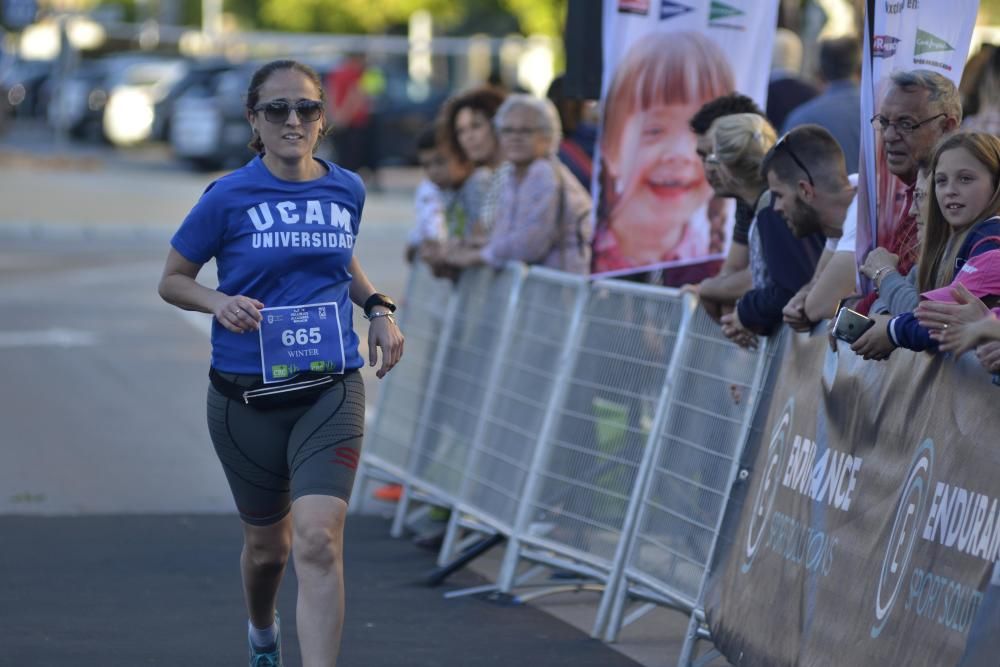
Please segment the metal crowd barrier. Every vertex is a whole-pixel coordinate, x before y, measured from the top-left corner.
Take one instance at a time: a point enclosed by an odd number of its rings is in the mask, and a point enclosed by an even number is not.
[[[774,349],[744,351],[730,343],[690,296],[671,289],[617,281],[588,282],[587,278],[514,264],[499,272],[484,268],[464,272],[457,286],[435,279],[419,265],[410,280],[402,324],[407,340],[406,360],[381,382],[377,416],[366,443],[358,484],[383,476],[399,480],[404,489],[392,528],[397,537],[422,502],[453,509],[439,562],[443,564],[456,554],[460,529],[503,535],[508,542],[495,588],[508,593],[544,564],[604,585],[593,634],[613,642],[621,627],[646,609],[623,618],[629,597],[676,608],[691,616],[692,632],[703,637],[700,591],[718,538],[727,501]],[[536,565],[523,574],[522,563]]]
[[[501,361],[501,367],[492,384],[490,399],[485,402],[477,430],[472,439],[472,452],[463,478],[456,510],[452,515],[439,560],[441,565],[455,556],[457,531],[463,527],[477,531],[492,530],[507,535],[513,534],[515,521],[536,448],[560,370],[567,363],[566,354],[571,336],[577,328],[588,293],[588,281],[583,277],[534,266],[525,279],[513,318],[516,325],[510,332]]]
[[[523,265],[511,264],[500,272],[485,268],[463,272],[451,304],[450,318],[440,338],[424,402],[419,417],[404,481],[404,491],[397,508],[393,529],[393,536],[400,536],[406,523],[412,500],[420,500],[451,508],[456,504],[472,443],[484,406],[490,399],[515,320],[513,316],[526,270]]]
[[[375,404],[375,415],[385,415],[391,409],[391,418],[376,418],[367,430],[362,460],[357,473],[357,496],[361,502],[371,480],[404,481],[430,380],[436,366],[436,357],[440,341],[453,318],[454,298],[451,281],[435,278],[423,263],[415,263],[411,269],[405,294],[401,301],[400,326],[406,333],[406,363],[399,364],[380,384]],[[351,511],[358,511],[363,502],[351,504]]]
[[[699,604],[698,597],[733,482],[764,377],[769,355],[739,348],[723,336],[718,325],[698,309],[677,356],[677,370],[657,446],[656,459],[647,478],[637,485],[629,515],[635,517],[635,532],[620,543],[621,556],[612,577],[615,588],[605,591],[593,634],[614,642],[623,623],[623,614],[628,593],[692,614]],[[766,352],[769,340],[761,339]]]
[[[752,462],[756,455],[756,450],[765,440],[765,428],[770,409],[771,400],[781,368],[782,353],[789,336],[789,330],[783,327],[780,333],[767,340],[759,359],[762,365],[757,391],[749,410],[746,435],[739,440],[740,448],[734,452],[735,460],[724,502],[716,519],[716,527],[709,554],[715,554],[721,540],[731,540],[736,531],[727,522],[736,523],[742,514],[744,496]],[[686,667],[692,664],[698,640],[711,640],[705,621],[704,608],[704,590],[708,580],[710,560],[704,568],[698,588],[697,605],[689,616],[689,623],[677,664]],[[697,664],[706,664],[718,653],[714,649],[699,659]]]
[[[552,566],[607,584],[633,488],[649,459],[651,434],[665,396],[671,359],[677,340],[683,336],[693,303],[684,304],[677,291],[625,282],[605,281],[592,284],[579,324],[568,348],[572,359],[564,365],[549,404],[513,532],[509,537],[498,581],[499,590],[509,593],[514,586],[517,567],[522,559]]]

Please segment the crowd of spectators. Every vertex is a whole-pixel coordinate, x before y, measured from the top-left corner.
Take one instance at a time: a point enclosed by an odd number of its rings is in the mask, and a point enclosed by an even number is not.
[[[812,331],[822,322],[830,323],[845,305],[874,322],[849,348],[867,360],[887,359],[897,347],[960,354],[973,349],[989,372],[1000,373],[1000,142],[994,135],[1000,113],[1000,55],[991,47],[978,57],[975,83],[963,82],[963,90],[974,93],[976,114],[963,122],[963,97],[950,79],[929,70],[894,72],[871,120],[877,136],[876,163],[885,166],[892,182],[880,187],[878,247],[859,258],[857,243],[860,142],[859,42],[845,37],[820,42],[816,86],[797,73],[802,48],[790,34],[777,39],[767,112],[740,93],[727,93],[703,103],[690,120],[705,178],[717,197],[734,199],[735,220],[724,261],[715,275],[683,288],[698,295],[701,305],[734,343],[751,348],[786,324],[796,331]],[[592,213],[596,112],[586,101],[565,99],[557,78],[547,100],[485,87],[457,95],[420,140],[420,160],[427,176],[416,192],[416,224],[409,240],[408,259],[421,258],[438,275],[456,278],[465,267],[519,261],[587,275],[591,269]]]

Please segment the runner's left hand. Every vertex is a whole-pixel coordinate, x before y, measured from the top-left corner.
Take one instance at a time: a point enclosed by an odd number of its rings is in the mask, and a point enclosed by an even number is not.
[[[393,317],[384,316],[371,319],[369,323],[368,339],[369,357],[370,366],[375,366],[378,361],[379,354],[377,348],[381,351],[382,362],[376,374],[379,379],[383,378],[400,360],[403,354],[404,342],[404,337]]]

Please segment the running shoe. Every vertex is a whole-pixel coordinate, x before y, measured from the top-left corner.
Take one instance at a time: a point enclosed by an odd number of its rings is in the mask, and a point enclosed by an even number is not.
[[[275,616],[275,622],[277,631],[274,644],[269,647],[260,648],[256,647],[248,639],[249,649],[249,667],[282,667],[280,624],[280,620],[276,611]]]

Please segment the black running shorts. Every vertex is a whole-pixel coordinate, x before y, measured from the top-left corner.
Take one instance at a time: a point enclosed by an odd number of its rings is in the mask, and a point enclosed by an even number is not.
[[[282,519],[290,510],[292,502],[299,497],[312,494],[333,496],[349,502],[362,447],[365,406],[364,384],[359,371],[346,373],[341,381],[325,391],[313,404],[261,411],[225,397],[209,384],[207,403],[207,413],[210,435],[225,472],[240,516],[247,524],[261,526],[270,525]],[[225,379],[247,387],[260,377],[222,373]]]

